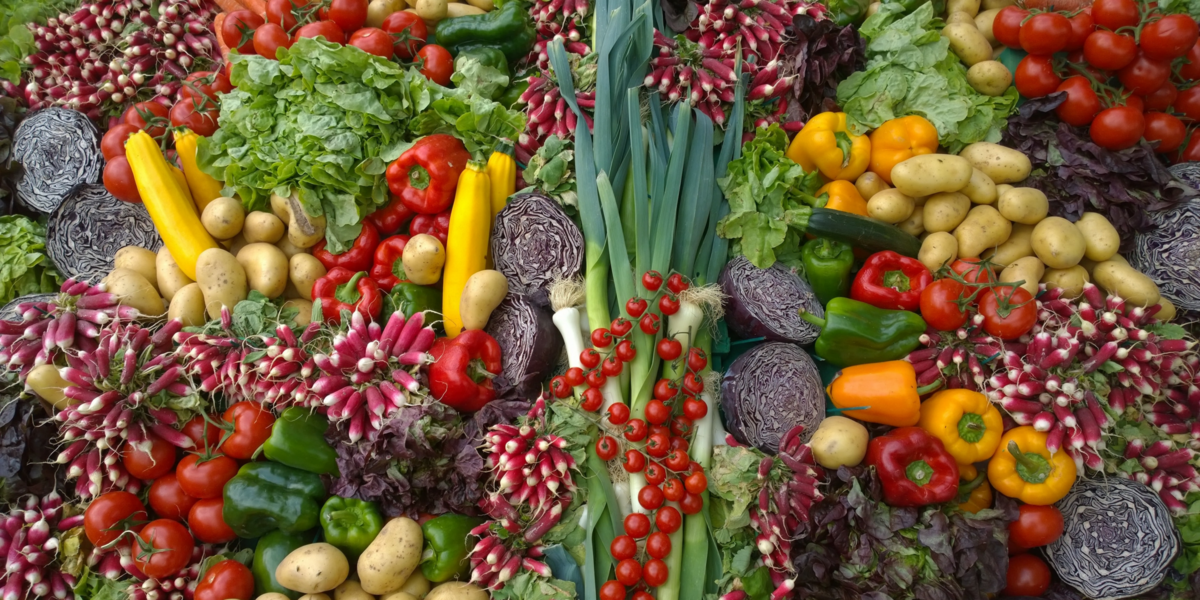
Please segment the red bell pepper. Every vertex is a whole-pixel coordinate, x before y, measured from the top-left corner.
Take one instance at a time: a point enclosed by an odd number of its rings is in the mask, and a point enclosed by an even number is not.
[[[389,292],[399,283],[408,281],[404,275],[403,267],[401,261],[404,249],[411,236],[401,234],[390,237],[382,241],[378,246],[374,254],[374,263],[370,272],[371,278],[376,281],[380,288]]]
[[[334,267],[325,275],[317,279],[313,286],[312,294],[314,301],[320,301],[323,317],[326,322],[341,323],[341,311],[357,311],[368,320],[376,319],[382,308],[383,300],[379,285],[367,276],[366,272],[355,272],[342,267]]]
[[[959,468],[955,459],[944,447],[941,441],[919,427],[901,427],[870,441],[865,459],[867,464],[875,467],[880,478],[885,502],[892,506],[911,507],[948,502],[955,498],[958,490]]]
[[[497,396],[491,379],[502,372],[501,347],[493,337],[481,330],[465,330],[454,338],[437,338],[430,351],[434,361],[429,367],[429,387],[432,397],[462,412],[475,412]]]
[[[425,234],[434,236],[445,246],[447,242],[451,211],[448,210],[434,215],[418,215],[413,218],[410,225],[410,235]]]
[[[367,216],[367,220],[374,225],[381,235],[392,235],[399,231],[414,215],[413,211],[404,205],[400,197],[392,195],[390,203]]]
[[[363,221],[362,230],[349,249],[340,254],[333,254],[326,249],[326,241],[322,240],[315,246],[312,253],[329,271],[339,266],[352,272],[369,271],[373,263],[373,254],[380,241],[380,236],[377,229],[368,221]]]
[[[390,191],[399,198],[406,207],[419,214],[435,214],[447,210],[453,201],[458,179],[471,157],[461,141],[447,134],[434,134],[421,139],[388,166],[385,175]]]
[[[855,278],[850,291],[851,298],[883,309],[917,311],[920,305],[921,292],[933,281],[932,273],[917,259],[902,256],[892,251],[882,251],[870,256]]]

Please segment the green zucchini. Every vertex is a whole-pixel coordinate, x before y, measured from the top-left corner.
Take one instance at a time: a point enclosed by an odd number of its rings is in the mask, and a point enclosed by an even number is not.
[[[886,250],[894,251],[904,256],[917,257],[922,243],[917,238],[894,227],[865,217],[846,212],[823,208],[813,208],[808,221],[807,232],[816,236],[840,241],[873,253]]]

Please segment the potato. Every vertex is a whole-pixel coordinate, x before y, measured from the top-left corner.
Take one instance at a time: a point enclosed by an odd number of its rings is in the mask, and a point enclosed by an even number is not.
[[[126,246],[117,251],[114,258],[114,267],[131,270],[143,276],[158,292],[157,257],[155,253],[147,249],[136,246]]]
[[[420,524],[404,516],[388,521],[375,539],[359,558],[357,567],[358,577],[364,591],[373,594],[381,594],[400,589],[419,564],[421,559],[423,543],[423,537]]]
[[[1089,274],[1093,273],[1096,266],[1105,261],[1093,261],[1087,258],[1085,253],[1085,257],[1078,263],[1087,270]],[[1129,265],[1128,261],[1122,256],[1118,254],[1114,254],[1108,261],[1119,262],[1126,265]]]
[[[1161,298],[1159,288],[1152,279],[1128,265],[1120,262],[1110,260],[1097,264],[1092,274],[1095,283],[1111,294],[1123,297],[1130,305],[1146,307],[1158,303]]]
[[[970,25],[973,29],[975,27],[974,16],[966,12],[960,11],[948,13],[945,23],[949,24],[953,24],[957,23]]]
[[[924,210],[914,210],[910,218],[901,223],[897,224],[897,228],[904,232],[914,236],[919,236],[925,232],[923,225],[924,221]]]
[[[998,41],[994,38],[993,27],[994,21],[1000,9],[991,9],[980,12],[976,15],[975,20],[976,27],[980,31],[993,47],[998,46]]]
[[[419,599],[425,597],[429,592],[431,588],[431,584],[425,577],[420,569],[416,569],[413,573],[398,591],[399,592],[407,593]]]
[[[125,268],[116,268],[105,277],[104,282],[107,286],[107,291],[117,296],[120,304],[130,306],[137,310],[144,316],[159,316],[165,312],[162,299],[155,288],[139,273]]]
[[[289,262],[285,254],[275,245],[260,242],[246,245],[237,255],[237,259],[244,269],[246,273],[250,288],[259,292],[270,298],[276,298],[282,295],[288,282],[289,272]]]
[[[493,0],[467,0],[467,3],[474,7],[482,10],[485,12],[489,12],[495,8]]]
[[[869,200],[876,194],[891,187],[885,180],[878,175],[870,171],[862,173],[855,182],[856,189],[865,200]]]
[[[178,319],[185,326],[199,327],[207,321],[205,317],[205,305],[204,296],[198,283],[193,282],[178,290],[168,306],[167,318],[171,320]]]
[[[978,63],[989,60],[992,54],[992,46],[974,24],[973,19],[963,22],[951,22],[943,28],[941,35],[949,40],[949,45],[952,52],[959,57],[962,62],[968,66],[972,66]]]
[[[1082,265],[1077,265],[1066,269],[1046,269],[1042,277],[1041,282],[1046,284],[1048,289],[1057,288],[1062,289],[1063,295],[1068,298],[1076,298],[1080,296],[1086,283],[1090,282],[1090,275]]]
[[[941,192],[955,192],[969,184],[971,173],[970,163],[960,157],[943,154],[926,154],[912,157],[897,164],[890,173],[893,185],[903,193],[911,197],[926,196]]]
[[[1060,217],[1048,217],[1037,224],[1032,234],[1031,241],[1034,252],[1048,268],[1064,269],[1076,265],[1085,254],[1086,244],[1083,236],[1079,229],[1067,220]]]
[[[277,248],[279,248],[289,260],[293,256],[299,254],[308,254],[310,253],[308,249],[295,246],[291,241],[289,237],[285,236],[280,241],[275,244]]]
[[[973,18],[978,14],[980,7],[980,0],[948,0],[946,8],[948,14],[952,14],[956,12],[966,12]]]
[[[376,600],[373,596],[363,591],[359,582],[355,579],[351,578],[346,580],[334,590],[333,600]]]
[[[1028,176],[1032,168],[1031,161],[1021,152],[994,143],[984,142],[977,142],[967,146],[959,153],[960,157],[966,159],[973,166],[981,170],[997,184],[1020,182]]]
[[[184,287],[195,282],[187,276],[177,264],[166,245],[162,245],[155,258],[157,286],[163,298],[169,302],[173,300],[176,293]]]
[[[952,234],[945,232],[935,232],[929,234],[923,241],[918,258],[929,270],[935,272],[944,265],[954,261],[957,257],[958,241]]]
[[[997,196],[1001,195],[1014,188],[1014,186],[1007,184],[996,184]]]
[[[228,242],[223,242],[223,244],[228,243],[225,247],[231,254],[236,255],[243,247],[249,243],[241,233],[240,233]]]
[[[1085,256],[1090,260],[1098,262],[1109,260],[1117,253],[1120,243],[1120,236],[1109,220],[1099,213],[1084,212],[1075,225],[1083,235],[1085,243]]]
[[[973,204],[992,204],[997,200],[998,196],[996,190],[996,186],[987,175],[977,169],[973,169],[971,177],[968,184],[960,191],[970,199]]]
[[[977,258],[983,250],[998,246],[1008,239],[1012,230],[1012,224],[1001,216],[996,209],[988,205],[978,205],[971,209],[967,216],[959,226],[953,232],[958,242],[958,258]]]
[[[981,4],[981,8],[985,10],[998,10],[1008,6],[1016,4],[1016,0],[982,0]]]
[[[369,27],[380,28],[384,20],[392,13],[402,11],[406,6],[404,0],[372,0],[368,5],[366,25]]]
[[[291,257],[288,264],[290,282],[295,285],[301,297],[312,302],[312,288],[316,280],[327,273],[327,269],[320,261],[310,254],[298,254]]]
[[[882,6],[882,2],[875,1],[869,4],[865,15],[868,18],[879,11]]]
[[[203,293],[205,306],[210,319],[220,318],[222,307],[227,307],[231,310],[248,295],[248,284],[245,270],[230,252],[220,249],[208,249],[201,254],[197,261],[197,282]]]
[[[1047,216],[1049,206],[1047,197],[1042,191],[1035,188],[1025,187],[1014,187],[998,198],[997,208],[1004,217],[1013,222],[1030,225],[1035,225]]]
[[[201,221],[206,231],[216,239],[221,240],[231,239],[242,231],[245,223],[246,215],[243,205],[239,200],[228,197],[218,197],[206,205],[201,215]]]
[[[299,248],[311,248],[324,239],[326,227],[326,220],[325,216],[314,217],[305,212],[297,197],[293,195],[287,198],[272,194],[271,199],[272,212],[288,224],[288,239],[295,246]]]
[[[285,229],[282,221],[275,214],[259,211],[255,211],[246,216],[242,233],[247,243],[264,242],[272,244],[277,242],[283,237]]]
[[[819,465],[829,469],[836,469],[842,466],[851,467],[859,465],[865,457],[869,436],[867,429],[861,423],[842,416],[830,416],[823,420],[809,442],[814,457]]]
[[[322,593],[314,593],[312,594],[305,594],[301,596],[298,600],[333,600],[328,594]],[[368,598],[373,598],[369,595],[367,595]]]
[[[421,285],[430,285],[435,283],[440,279],[445,260],[445,249],[437,238],[427,234],[419,234],[412,237],[405,247],[402,256],[402,263],[406,274],[411,282]]]
[[[292,600],[286,595],[281,593],[275,592],[269,592],[260,595],[255,598],[255,600]]]
[[[323,592],[335,589],[345,581],[349,574],[349,564],[346,557],[339,549],[328,543],[314,543],[299,547],[286,556],[276,568],[275,575],[279,584],[288,589],[308,594]]]
[[[448,2],[445,0],[417,0],[414,5],[415,12],[424,20],[435,22],[445,19],[448,15]]]
[[[475,6],[458,2],[451,2],[446,5],[447,9],[447,14],[446,18],[454,18],[466,16],[486,14],[487,11]],[[424,0],[417,0],[419,4]]]
[[[283,308],[296,308],[298,313],[295,319],[296,326],[305,327],[311,323],[311,319],[313,308],[313,302],[303,299],[289,299],[282,304]]]
[[[457,582],[447,582],[437,586],[426,596],[425,600],[488,600],[489,594],[483,589],[471,583]]]
[[[965,195],[959,192],[938,193],[930,197],[923,208],[924,216],[924,227],[927,232],[946,232],[954,230],[966,217],[971,207],[970,199]]]
[[[1168,322],[1173,320],[1177,315],[1177,309],[1171,301],[1164,297],[1160,297],[1158,304],[1162,308],[1153,316],[1161,322]]]
[[[913,199],[896,189],[892,188],[880,192],[873,196],[867,203],[868,216],[879,221],[890,224],[900,223],[908,219],[914,210],[915,206]]]
[[[27,374],[25,384],[42,399],[52,405],[57,411],[79,403],[79,401],[66,397],[64,391],[71,384],[62,378],[57,367],[52,364],[42,364],[32,368]]]
[[[302,295],[297,288],[293,282],[289,280],[282,297],[287,300],[296,299],[304,299]]]
[[[973,89],[981,94],[989,96],[999,96],[1004,94],[1013,82],[1013,75],[1005,65],[998,61],[992,60],[990,51],[987,59],[977,62],[970,66],[966,75],[968,83]]]
[[[1009,238],[997,247],[983,251],[981,257],[988,259],[1002,267],[1006,266],[1018,259],[1033,255],[1031,239],[1034,226],[1023,224],[1013,224]]]
[[[1006,267],[999,275],[999,281],[1007,283],[1023,282],[1020,286],[1032,295],[1036,295],[1040,281],[1045,271],[1045,266],[1038,258],[1030,256],[1018,259]]]
[[[505,298],[509,290],[509,285],[505,276],[497,270],[482,270],[470,276],[464,286],[460,301],[460,312],[463,328],[470,330],[481,330],[486,326],[492,312]]]
[[[395,591],[379,596],[377,600],[419,600],[424,596],[415,596],[407,592],[401,591]]]

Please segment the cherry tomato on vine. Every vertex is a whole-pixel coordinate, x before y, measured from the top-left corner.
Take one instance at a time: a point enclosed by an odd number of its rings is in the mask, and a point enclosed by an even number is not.
[[[651,270],[644,273],[641,280],[643,287],[649,291],[654,292],[660,288],[663,282],[662,276],[659,272]]]
[[[670,436],[662,433],[653,433],[648,436],[646,441],[645,452],[650,456],[658,459],[665,458],[670,450]]]
[[[656,559],[663,559],[670,553],[672,546],[669,535],[661,530],[653,533],[647,538],[646,549],[649,556]]]
[[[1072,31],[1071,23],[1066,16],[1053,12],[1044,12],[1032,16],[1023,23],[1020,27],[1018,38],[1022,49],[1031,54],[1040,55],[1049,55],[1063,50],[1069,41]]]
[[[585,380],[588,386],[592,388],[598,388],[603,386],[608,378],[599,370],[595,370],[590,372],[585,376]]]
[[[631,449],[626,451],[623,462],[623,467],[626,472],[635,473],[644,471],[646,461],[645,456],[639,451],[635,449]]]
[[[383,22],[381,28],[393,37],[394,53],[395,57],[405,61],[412,60],[426,43],[428,38],[428,28],[422,19],[413,13],[401,11],[390,14]]]
[[[674,398],[678,393],[679,389],[676,383],[666,378],[661,378],[656,383],[654,389],[654,398],[665,401]]]
[[[683,401],[683,412],[685,417],[693,421],[697,421],[703,418],[707,415],[708,409],[707,403],[696,398],[688,397]]]
[[[615,439],[607,435],[598,439],[596,443],[596,451],[597,455],[601,460],[608,461],[614,459],[619,450],[619,446]]]
[[[151,485],[148,494],[148,502],[151,508],[158,517],[181,521],[187,517],[192,506],[196,503],[197,499],[186,494],[180,485],[176,473],[168,473],[156,479]]]
[[[181,460],[176,469],[176,475],[182,489],[187,495],[197,499],[214,498],[222,495],[224,484],[234,477],[238,470],[238,463],[228,456],[218,455],[203,461],[199,455],[190,454]]]
[[[634,538],[628,535],[622,535],[614,538],[610,545],[610,552],[613,558],[618,561],[632,558],[636,555],[638,550],[637,543]]]
[[[658,356],[665,361],[672,361],[678,359],[682,353],[682,345],[678,340],[672,339],[663,339],[658,342],[656,349]]]
[[[189,510],[187,522],[190,528],[198,540],[205,543],[220,544],[232,541],[238,537],[226,523],[223,517],[224,497],[217,497],[197,501]]]
[[[1084,9],[1083,11],[1069,18],[1070,33],[1064,50],[1073,51],[1082,49],[1087,38],[1091,33],[1095,31],[1095,25],[1091,15],[1090,9]]]
[[[1142,112],[1129,106],[1116,106],[1101,111],[1092,122],[1090,129],[1090,138],[1098,145],[1106,149],[1116,151],[1134,146],[1143,136],[1145,129],[1145,119]]]
[[[651,462],[653,463],[648,464],[645,470],[644,475],[648,484],[655,486],[658,486],[665,482],[666,478],[666,470],[660,464]]]
[[[633,345],[631,341],[626,339],[618,343],[614,353],[618,359],[624,362],[631,362],[637,357],[637,350]]]
[[[692,433],[694,425],[693,420],[685,416],[676,416],[671,420],[670,429],[671,434],[677,436],[686,436]]]
[[[1096,0],[1092,6],[1092,16],[1097,26],[1106,28],[1110,30],[1116,30],[1122,27],[1132,27],[1138,25],[1141,19],[1137,4],[1132,0]]]
[[[1084,59],[1091,65],[1102,70],[1111,71],[1119,70],[1133,61],[1137,55],[1137,41],[1131,36],[1104,30],[1097,30],[1086,39],[1083,47]]]
[[[125,156],[116,156],[108,161],[103,171],[103,183],[106,190],[113,196],[122,201],[132,203],[141,203],[142,199],[137,189],[131,166]]]
[[[1017,520],[1009,524],[1010,546],[1011,551],[1023,551],[1047,545],[1060,538],[1064,530],[1064,522],[1061,512],[1053,506],[1024,505],[1019,506],[1019,516]]]
[[[1197,135],[1195,129],[1190,131],[1187,143],[1183,150],[1173,159],[1173,163],[1188,162],[1200,162],[1200,135]]]
[[[112,491],[101,495],[90,503],[84,513],[84,532],[90,542],[95,546],[102,546],[115,541],[125,530],[139,531],[148,519],[146,508],[140,499],[134,494],[124,491]]]
[[[666,564],[661,559],[653,558],[646,562],[643,568],[642,577],[649,586],[653,587],[657,587],[661,586],[667,582],[669,574],[669,570]]]
[[[345,33],[334,21],[323,20],[301,26],[295,33],[294,39],[305,38],[314,38],[323,37],[328,41],[337,44],[344,44],[345,40]]]
[[[643,590],[639,590],[633,593],[632,600],[655,600],[654,596],[648,592]]]
[[[964,285],[952,279],[947,278],[935,281],[923,290],[920,297],[920,313],[928,325],[940,331],[954,331],[966,323],[968,317],[966,313],[959,308],[958,301],[968,294]]]
[[[250,569],[236,560],[226,559],[209,567],[194,592],[194,600],[251,600],[255,597],[254,592],[254,579]]]
[[[956,259],[951,265],[951,269],[964,280],[970,283],[988,283],[995,280],[995,274],[992,267],[984,267],[979,265],[981,259],[975,258]]]
[[[688,493],[697,495],[707,490],[708,484],[706,475],[702,472],[696,472],[688,475],[684,480],[685,489],[686,489]]]
[[[611,580],[606,582],[601,586],[599,594],[599,600],[625,600],[626,596],[626,591],[625,587],[615,580]]]
[[[121,123],[109,129],[102,138],[100,146],[105,160],[111,160],[118,156],[125,156],[125,143],[129,137],[138,131],[138,128],[127,123]]]
[[[602,392],[598,388],[590,387],[585,389],[582,395],[581,408],[586,411],[590,412],[594,412],[600,409],[604,400]]]
[[[1014,77],[1015,85],[1019,93],[1027,98],[1038,98],[1055,92],[1062,81],[1055,71],[1051,56],[1041,56],[1030,54],[1023,58],[1018,65]]]
[[[256,53],[268,59],[277,60],[277,48],[290,48],[294,42],[282,26],[272,23],[267,23],[256,29],[253,36],[253,45]]]
[[[623,364],[619,357],[611,356],[603,361],[601,368],[601,372],[607,377],[616,377],[620,375],[623,369]]]
[[[231,49],[235,49],[241,54],[254,54],[255,51],[251,40],[255,30],[265,23],[264,18],[249,10],[235,10],[227,14],[222,24],[220,35],[226,46]]]
[[[1178,96],[1172,106],[1174,110],[1192,121],[1200,121],[1200,86],[1196,86],[1179,92]]]
[[[1092,88],[1090,83],[1086,77],[1077,75],[1068,78],[1057,88],[1057,92],[1065,92],[1068,96],[1055,110],[1057,116],[1063,121],[1069,124],[1080,127],[1089,125],[1102,107],[1099,98]]]
[[[1010,557],[1006,578],[1007,586],[1003,591],[1004,595],[1037,597],[1043,595],[1050,585],[1051,575],[1050,569],[1042,559],[1032,554],[1021,554]]]
[[[363,27],[367,18],[368,6],[367,0],[331,0],[327,14],[322,16],[337,24],[340,29],[345,32],[354,32]]]
[[[671,409],[660,400],[656,398],[649,401],[645,407],[646,421],[651,424],[658,425],[665,423],[671,418]]]
[[[639,320],[639,327],[644,334],[653,335],[657,334],[661,326],[660,318],[657,314],[651,313],[646,313]]]
[[[683,484],[679,479],[673,477],[665,480],[661,487],[664,493],[666,500],[673,502],[678,502],[685,496],[686,490]]]
[[[632,558],[619,561],[615,568],[615,576],[618,582],[626,586],[632,586],[638,583],[642,577],[642,565],[635,559]]]
[[[594,369],[602,362],[602,356],[593,348],[589,348],[582,351],[580,355],[580,362],[585,369]]]
[[[1037,319],[1037,309],[1030,293],[1023,288],[996,287],[981,292],[979,303],[979,314],[983,316],[983,328],[987,333],[1005,340],[1014,340],[1030,330]],[[1004,303],[1008,307],[1001,307]]]
[[[145,442],[138,445],[126,444],[123,454],[123,464],[130,475],[146,481],[157,479],[174,469],[176,457],[176,448],[152,432],[147,432]]]
[[[623,525],[625,533],[635,539],[641,539],[646,537],[650,531],[651,525],[649,517],[644,514],[635,512],[628,515],[624,518]]]
[[[632,419],[627,422],[622,434],[628,441],[635,442],[639,442],[645,439],[649,434],[646,422],[641,419]]]
[[[585,383],[585,374],[582,368],[578,367],[571,367],[564,373],[563,377],[566,383],[572,387],[582,385]]]
[[[708,364],[708,357],[704,351],[695,347],[689,348],[687,359],[687,366],[690,371],[699,372],[703,370]]]
[[[350,36],[348,45],[356,47],[366,52],[389,60],[394,54],[393,38],[387,33],[381,29],[368,27],[359,29]]]
[[[266,23],[278,25],[283,29],[285,33],[294,29],[298,23],[293,11],[295,7],[305,5],[304,1],[294,3],[294,0],[269,0],[266,4]]]
[[[666,316],[670,316],[676,314],[679,310],[681,305],[677,297],[668,294],[660,297],[658,303],[659,310]]]
[[[1021,49],[1020,30],[1023,22],[1029,15],[1029,11],[1015,6],[1009,6],[1002,9],[997,13],[993,22],[993,34],[995,39],[1007,47],[1015,49]]]
[[[686,493],[684,499],[679,503],[684,514],[691,515],[699,513],[703,508],[703,501],[702,496],[696,494]]]
[[[621,425],[629,421],[630,411],[628,405],[621,403],[615,403],[609,407],[607,414],[608,421],[614,425]],[[636,419],[633,421],[641,421]]]
[[[1166,62],[1150,58],[1144,51],[1139,53],[1133,61],[1118,71],[1117,75],[1124,88],[1136,95],[1143,96],[1157,91],[1167,80],[1170,75],[1170,65]]]
[[[607,328],[599,328],[592,331],[591,336],[592,345],[596,348],[607,348],[612,345],[613,339],[612,333]]]
[[[673,451],[687,452],[690,446],[687,440],[678,436],[672,436],[670,439],[670,449]]]
[[[422,47],[417,54],[423,62],[419,72],[428,79],[446,87],[450,84],[450,78],[453,72],[453,58],[448,50],[440,45],[429,44]]]
[[[632,322],[623,317],[615,318],[610,325],[610,330],[613,336],[618,337],[623,337],[631,331],[633,326]]]
[[[679,273],[673,273],[668,278],[666,283],[669,290],[673,293],[677,294],[689,288],[691,283]]]
[[[670,430],[669,426],[665,425],[652,425],[648,427],[648,434],[651,435],[655,434],[670,435]]]
[[[1197,41],[1187,52],[1183,63],[1180,67],[1179,72],[1180,76],[1187,80],[1195,80],[1200,79],[1200,41]]]
[[[1142,27],[1139,44],[1143,51],[1151,58],[1156,60],[1167,61],[1187,55],[1200,38],[1200,28],[1192,17],[1184,14],[1169,14]]]
[[[648,307],[648,304],[646,300],[641,298],[631,298],[626,303],[625,308],[627,313],[633,318],[640,318]]]
[[[662,506],[665,499],[663,492],[658,486],[652,485],[647,485],[640,490],[638,494],[638,501],[640,506],[648,510],[654,510]]]
[[[686,393],[693,396],[701,394],[704,390],[704,380],[695,372],[689,372],[682,379],[683,387]]]
[[[195,542],[192,536],[181,523],[163,518],[147,523],[138,535],[140,542],[134,545],[132,551],[134,562],[140,571],[149,577],[160,579],[176,574],[190,563]]]
[[[682,517],[678,509],[672,506],[664,506],[657,510],[655,517],[655,525],[660,531],[671,534],[678,530],[682,523]]]
[[[573,390],[564,376],[555,376],[550,381],[550,390],[553,396],[560,399],[564,399],[573,394]]]
[[[1157,90],[1144,98],[1145,110],[1149,111],[1166,112],[1172,105],[1178,96],[1178,89],[1174,83],[1169,80]]]
[[[1173,115],[1161,112],[1149,112],[1144,115],[1146,125],[1143,138],[1151,142],[1158,141],[1155,153],[1170,153],[1175,151],[1183,144],[1186,134],[1186,128],[1182,121]]]
[[[664,461],[664,465],[673,472],[684,472],[688,467],[690,460],[686,452],[674,451],[670,451],[667,455]]]

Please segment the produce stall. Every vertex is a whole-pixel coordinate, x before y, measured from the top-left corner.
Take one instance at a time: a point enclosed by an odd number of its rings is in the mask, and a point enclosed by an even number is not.
[[[1200,599],[1200,243],[1200,4],[1179,0],[455,0],[56,0],[0,8],[0,562],[0,600],[379,600]]]

